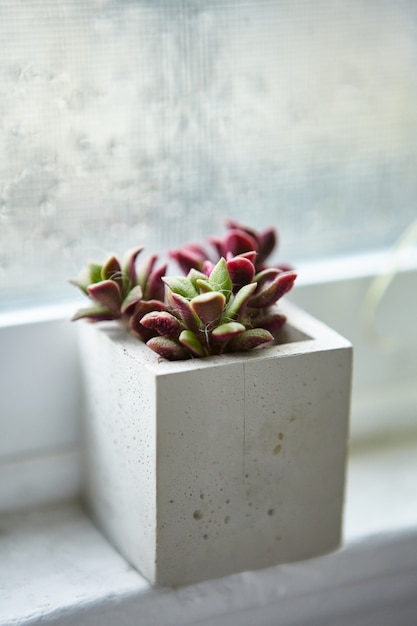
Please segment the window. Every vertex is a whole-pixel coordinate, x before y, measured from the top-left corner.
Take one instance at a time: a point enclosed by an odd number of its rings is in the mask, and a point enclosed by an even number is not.
[[[1,60],[0,65],[0,142],[2,157],[0,165],[0,292],[2,309],[72,297],[73,290],[64,280],[78,272],[86,258],[97,258],[142,243],[157,252],[220,230],[226,215],[255,225],[276,224],[282,236],[281,259],[296,262],[380,248],[392,243],[415,215],[417,148],[416,6],[414,2],[298,2],[218,0],[199,2],[89,0],[85,2],[32,0],[21,4],[7,0],[0,7]]]

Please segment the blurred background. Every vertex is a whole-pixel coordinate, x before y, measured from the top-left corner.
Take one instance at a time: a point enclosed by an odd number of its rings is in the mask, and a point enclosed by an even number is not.
[[[208,234],[222,234],[226,216],[259,227],[276,225],[282,238],[276,258],[296,265],[382,249],[392,244],[417,214],[417,3],[412,0],[256,0],[28,0],[1,0],[0,13],[0,310],[71,299],[75,292],[65,279],[77,273],[88,259],[103,260],[109,252],[121,253],[132,245],[145,244],[148,251],[161,253],[190,240],[201,240]]]

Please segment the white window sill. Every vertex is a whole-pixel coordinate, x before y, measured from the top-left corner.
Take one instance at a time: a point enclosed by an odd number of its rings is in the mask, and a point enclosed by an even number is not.
[[[417,439],[398,442],[395,446],[379,446],[372,450],[357,448],[352,451],[349,463],[344,545],[337,552],[312,560],[237,575],[176,590],[154,589],[116,553],[92,524],[76,502],[62,503],[3,515],[0,519],[0,588],[3,601],[0,605],[0,626],[23,624],[90,625],[111,626],[115,624],[173,626],[200,624],[221,626],[292,625],[305,626],[335,624],[388,626],[414,624],[417,611],[417,467]]]

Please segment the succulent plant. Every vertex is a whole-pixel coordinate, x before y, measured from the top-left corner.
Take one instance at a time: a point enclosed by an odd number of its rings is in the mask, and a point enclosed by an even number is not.
[[[204,262],[212,256],[215,264],[219,258],[223,257],[227,260],[233,257],[248,253],[255,256],[254,264],[257,272],[266,268],[265,262],[277,245],[278,237],[275,229],[271,227],[258,231],[232,220],[226,222],[227,231],[224,237],[209,237],[208,240],[215,252],[211,255],[198,243],[190,243],[169,252],[170,257],[176,261],[182,271],[186,274],[191,268],[204,271]],[[289,266],[283,265],[278,268],[285,270],[291,270]]]
[[[272,226],[261,231],[256,230],[241,224],[233,220],[226,221],[227,233],[223,238],[211,237],[208,239],[215,247],[219,255],[227,257],[231,255],[234,256],[243,254],[247,252],[256,251],[256,259],[255,263],[257,271],[264,268],[266,259],[273,251],[277,245],[278,237],[275,229]]]
[[[138,265],[136,261],[144,246],[128,250],[121,263],[113,254],[102,265],[92,262],[70,281],[91,299],[91,305],[76,312],[72,320],[86,319],[92,322],[107,320],[121,320],[133,334],[164,358],[174,360],[222,354],[226,352],[246,351],[272,341],[286,319],[277,309],[276,302],[293,287],[296,275],[289,267],[266,267],[265,261],[276,245],[277,237],[273,227],[257,232],[234,221],[228,221],[228,233],[222,238],[208,238],[219,257],[214,260],[208,258],[203,247],[198,244],[190,244],[170,253],[184,271],[184,276],[166,276],[167,263],[157,266],[157,256],[153,255]]]
[[[155,268],[157,257],[153,255],[137,267],[136,262],[138,255],[143,251],[143,245],[128,251],[125,255],[122,264],[115,255],[111,255],[103,265],[91,262],[81,272],[77,277],[68,280],[89,297],[92,302],[91,306],[77,310],[72,320],[86,319],[92,322],[97,322],[107,320],[122,320],[129,324],[134,332],[140,335],[140,316],[151,310],[161,310],[164,306],[164,284],[160,278],[166,273],[167,264]],[[144,337],[148,338],[149,333],[144,330]]]
[[[169,360],[176,360],[249,350],[274,340],[273,334],[285,323],[285,317],[277,311],[275,305],[279,298],[292,288],[296,276],[294,272],[269,269],[256,273],[252,254],[245,253],[226,260],[223,256],[214,266],[205,262],[205,273],[192,268],[186,276],[165,277],[167,310],[148,312],[141,320],[142,325],[159,334],[147,341],[147,345],[161,356]]]

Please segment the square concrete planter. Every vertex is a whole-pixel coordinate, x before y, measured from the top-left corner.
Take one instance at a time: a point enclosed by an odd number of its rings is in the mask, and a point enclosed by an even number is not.
[[[117,326],[80,324],[80,334],[86,398],[85,443],[86,495],[94,520],[117,549],[153,584],[177,586],[233,573],[316,556],[336,548],[340,543],[351,379],[351,347],[348,341],[298,309],[287,304],[280,307],[289,317],[280,339],[286,343],[246,353],[179,362],[166,362]]]

